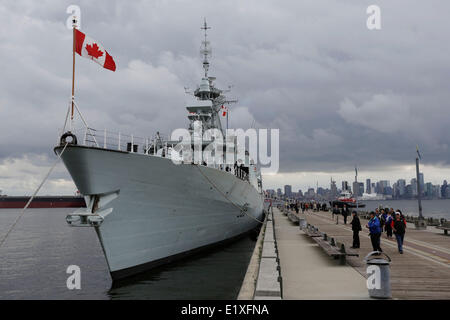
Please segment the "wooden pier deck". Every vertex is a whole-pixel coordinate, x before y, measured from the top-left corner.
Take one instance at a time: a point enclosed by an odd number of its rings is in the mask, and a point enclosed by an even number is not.
[[[391,283],[393,299],[450,299],[450,237],[445,235],[441,232],[436,232],[434,227],[428,227],[428,230],[415,230],[412,225],[408,225],[406,232],[404,244],[404,254],[399,253],[395,239],[389,240],[384,232],[381,241],[381,249],[391,257]],[[336,219],[332,220],[332,214],[328,212],[316,212],[308,211],[303,214],[299,214],[299,217],[306,218],[307,222],[315,226],[322,232],[342,243],[348,248],[352,245],[351,217],[348,218],[347,225],[343,225],[343,217],[339,216],[339,224],[336,224]],[[372,249],[366,226],[367,220],[361,218],[361,223],[363,230],[360,234],[361,248],[355,250],[359,253],[359,257],[347,257],[347,263],[356,269],[361,275],[366,276],[366,266],[363,259]]]

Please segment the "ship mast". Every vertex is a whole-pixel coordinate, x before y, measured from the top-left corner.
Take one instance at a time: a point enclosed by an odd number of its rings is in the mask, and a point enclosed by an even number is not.
[[[202,63],[204,71],[200,84],[193,94],[199,101],[211,101],[211,105],[209,107],[195,108],[187,108],[190,112],[189,119],[191,121],[190,126],[191,130],[193,127],[193,122],[201,119],[204,129],[217,128],[223,132],[223,130],[220,118],[223,110],[222,106],[226,104],[236,103],[238,100],[228,100],[223,93],[231,91],[229,90],[222,90],[216,87],[214,83],[216,78],[208,75],[210,64],[209,60],[212,52],[208,38],[207,30],[212,28],[207,23],[205,18],[203,24],[200,29],[204,31],[204,37],[200,49],[200,53],[202,57]],[[228,119],[229,109],[226,114]]]
[[[204,20],[204,25],[200,28],[205,31],[204,32],[204,41],[202,41],[202,46],[201,53],[203,56],[203,66],[205,74],[205,78],[208,79],[208,77],[209,63],[208,58],[211,54],[211,49],[209,43],[207,39],[207,30],[212,28],[207,25],[206,18]]]

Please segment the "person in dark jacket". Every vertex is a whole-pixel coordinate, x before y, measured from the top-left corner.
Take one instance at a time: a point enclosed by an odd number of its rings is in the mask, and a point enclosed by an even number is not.
[[[348,205],[344,205],[342,212],[342,214],[344,218],[344,224],[347,224],[347,218],[349,214],[349,210],[347,206]]]
[[[360,248],[360,245],[359,232],[362,231],[361,224],[358,216],[356,211],[354,211],[353,210],[352,215],[353,218],[351,222],[353,234],[353,244],[351,248]]]
[[[379,217],[381,225],[381,228],[382,234],[385,230],[386,231],[385,227],[387,216],[387,211],[386,211],[383,209],[382,209]]]
[[[395,217],[394,213],[389,213],[387,216],[385,224],[385,229],[387,234],[387,238],[390,239],[392,238],[392,226],[391,226],[393,221]]]
[[[339,206],[335,205],[332,211],[332,218],[334,219],[335,214],[336,216],[339,215],[340,212],[338,207]]]
[[[406,229],[406,220],[402,219],[401,216],[400,212],[396,212],[395,216],[395,220],[392,221],[391,226],[397,241],[399,253],[403,255],[403,242]]]
[[[376,215],[374,211],[370,212],[370,219],[367,225],[366,224],[366,228],[368,228],[370,232],[370,236],[372,245],[374,251],[377,251],[382,252],[382,250],[380,246],[380,242],[381,232],[380,221]]]

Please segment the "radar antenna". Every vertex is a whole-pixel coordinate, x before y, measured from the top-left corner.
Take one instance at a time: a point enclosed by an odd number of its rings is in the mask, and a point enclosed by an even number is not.
[[[208,58],[211,54],[212,51],[210,45],[209,41],[207,39],[207,30],[212,28],[207,25],[206,18],[204,18],[204,25],[200,28],[205,31],[204,32],[204,41],[202,41],[202,47],[200,51],[200,52],[203,56],[203,67],[205,71],[205,78],[208,78],[209,63]]]

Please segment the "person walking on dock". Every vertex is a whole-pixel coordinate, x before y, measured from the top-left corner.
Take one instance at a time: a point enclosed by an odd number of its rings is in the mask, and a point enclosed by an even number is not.
[[[385,228],[387,217],[387,210],[386,212],[383,208],[381,211],[380,217],[379,215],[381,226],[381,231],[382,233],[387,230]]]
[[[394,219],[394,215],[393,213],[389,213],[386,218],[385,227],[386,232],[388,240],[392,238],[392,223]]]
[[[353,218],[351,222],[353,234],[353,244],[351,248],[360,248],[360,245],[359,232],[362,231],[361,224],[358,216],[356,211],[354,211],[353,210],[352,215]]]
[[[367,225],[366,224],[366,228],[368,228],[370,232],[370,236],[372,245],[374,251],[377,251],[382,252],[380,245],[381,232],[380,221],[378,217],[376,217],[375,212],[371,211],[370,213],[370,217],[371,217]]]
[[[406,220],[402,219],[401,216],[400,212],[396,212],[395,216],[395,220],[392,221],[391,226],[394,232],[397,241],[399,253],[403,255],[403,242],[406,229]]]
[[[332,211],[332,217],[334,221],[334,216],[336,215],[337,217],[340,213],[340,212],[337,205],[335,205]]]
[[[349,210],[347,206],[348,205],[344,205],[343,211],[342,212],[344,219],[344,224],[347,224],[347,218],[349,214]]]

